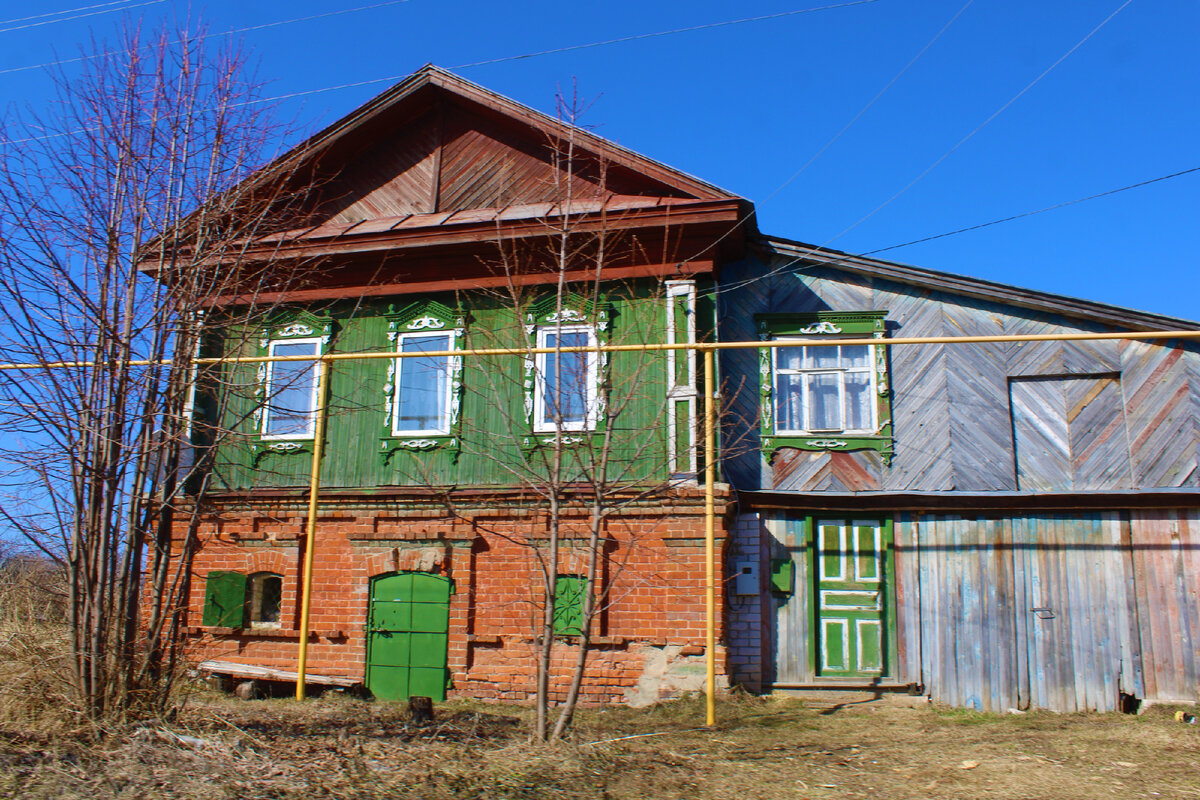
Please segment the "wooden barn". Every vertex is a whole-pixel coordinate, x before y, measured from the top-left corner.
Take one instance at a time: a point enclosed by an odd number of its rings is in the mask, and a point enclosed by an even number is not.
[[[908,687],[950,705],[979,709],[1113,710],[1145,701],[1197,701],[1200,667],[1200,352],[1193,341],[1075,340],[887,345],[889,338],[1195,330],[1195,323],[814,248],[782,239],[760,238],[745,260],[722,268],[718,309],[724,341],[866,337],[879,345],[724,352],[722,374],[737,381],[727,398],[725,473],[737,491],[739,516],[728,563],[734,576],[729,601],[730,673],[735,682],[763,688]],[[738,572],[761,575],[762,592],[737,582]]]
[[[756,690],[846,687],[920,691],[943,703],[981,709],[1109,710],[1142,701],[1197,700],[1200,662],[1200,354],[1194,341],[1081,340],[900,344],[904,338],[1186,330],[1197,324],[805,246],[758,233],[748,201],[429,66],[297,147],[280,163],[311,192],[301,223],[247,246],[250,261],[307,265],[281,289],[254,294],[268,312],[213,331],[205,356],[300,359],[222,367],[223,401],[197,397],[203,423],[225,432],[214,452],[189,602],[191,652],[211,670],[237,676],[293,674],[303,640],[312,681],[365,686],[380,698],[453,695],[522,700],[533,696],[547,530],[563,540],[549,571],[557,594],[552,692],[562,696],[586,626],[585,702],[648,702],[704,685],[706,509],[698,448],[703,386],[696,351],[653,350],[654,345],[772,341],[772,346],[719,351],[721,419],[716,535],[725,572],[717,602],[717,665],[726,680]],[[313,553],[311,618],[302,625],[303,562]],[[539,348],[631,345],[605,354],[534,352]],[[306,528],[314,461],[321,472],[312,536]],[[248,301],[231,295],[214,304],[213,321]],[[601,557],[593,575],[587,565],[591,529]]]

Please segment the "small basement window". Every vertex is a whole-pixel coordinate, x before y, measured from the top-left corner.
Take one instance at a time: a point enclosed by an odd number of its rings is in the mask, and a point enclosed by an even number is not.
[[[282,594],[282,575],[264,572],[251,575],[247,582],[247,617],[252,628],[278,628],[280,624],[280,613]]]

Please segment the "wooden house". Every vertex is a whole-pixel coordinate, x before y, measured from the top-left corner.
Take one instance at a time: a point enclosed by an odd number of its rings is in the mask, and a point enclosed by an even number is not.
[[[295,675],[300,634],[302,562],[314,548],[308,675],[317,683],[362,683],[378,697],[465,695],[524,700],[533,692],[548,530],[558,528],[562,542],[553,578],[557,589],[555,691],[561,692],[578,645],[585,583],[602,600],[592,622],[585,702],[643,701],[702,685],[705,632],[704,492],[696,485],[697,360],[685,352],[638,352],[643,345],[711,338],[715,323],[708,292],[718,260],[742,250],[739,222],[749,209],[742,199],[429,66],[305,142],[280,161],[309,194],[300,225],[257,238],[242,253],[279,271],[300,270],[252,293],[214,300],[213,321],[252,300],[266,310],[239,325],[215,326],[207,356],[296,357],[298,361],[232,364],[220,373],[221,401],[200,399],[207,424],[220,428],[188,613],[192,653],[209,671],[244,677]],[[307,543],[305,521],[318,418],[318,356],[396,351],[414,358],[330,362],[317,531]],[[605,496],[598,576],[586,582],[593,498]],[[522,348],[624,344],[635,351],[520,355]],[[461,356],[457,352],[508,348],[519,355]]]
[[[766,688],[837,686],[912,688],[949,705],[995,711],[1036,707],[1062,711],[1129,709],[1141,701],[1196,701],[1200,671],[1200,356],[1195,340],[1104,340],[886,344],[900,338],[1196,330],[1198,324],[762,237],[745,260],[722,268],[718,309],[723,340],[864,337],[877,345],[724,352],[722,374],[739,378],[727,398],[725,473],[737,490],[739,517],[728,561],[732,570],[761,574],[762,592],[733,583],[728,614],[731,677],[739,683]]]
[[[531,697],[539,610],[537,561],[549,522],[544,501],[546,453],[556,452],[562,492],[556,692],[576,652],[590,485],[602,452],[615,497],[601,532],[602,566],[589,590],[602,594],[585,684],[586,702],[643,702],[702,685],[704,646],[704,512],[696,444],[700,379],[694,354],[631,349],[606,355],[454,356],[455,351],[501,348],[858,338],[876,343],[725,350],[719,359],[723,403],[717,528],[726,574],[718,600],[720,669],[729,681],[757,690],[833,687],[907,688],[960,707],[1108,710],[1136,700],[1195,700],[1200,672],[1200,466],[1200,352],[1181,340],[887,344],[898,337],[1182,330],[1196,324],[830,251],[758,234],[750,202],[429,66],[294,149],[287,163],[314,190],[303,224],[255,242],[250,255],[310,265],[286,290],[254,298],[275,303],[258,324],[219,336],[210,354],[253,356],[451,352],[404,360],[346,360],[331,364],[317,531],[311,542],[303,535],[318,402],[315,360],[229,366],[223,385],[244,387],[210,420],[235,433],[219,443],[189,606],[192,650],[214,670],[236,675],[281,674],[296,668],[302,557],[315,548],[309,671],[325,682],[365,685],[379,697],[452,694],[513,700]]]

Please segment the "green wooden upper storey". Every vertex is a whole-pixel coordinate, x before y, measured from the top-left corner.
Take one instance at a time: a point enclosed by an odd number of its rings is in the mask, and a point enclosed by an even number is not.
[[[253,179],[265,187],[303,193],[306,207],[294,226],[249,242],[244,256],[281,272],[274,289],[224,297],[210,313],[212,355],[302,359],[225,367],[205,383],[198,405],[222,433],[215,451],[213,488],[233,490],[303,486],[308,480],[314,441],[318,357],[329,354],[399,352],[408,358],[328,362],[328,422],[322,484],[331,487],[522,485],[557,469],[565,480],[594,480],[603,461],[606,482],[644,483],[694,473],[698,375],[695,354],[654,352],[464,355],[462,351],[495,348],[564,348],[692,342],[710,337],[715,326],[709,289],[720,260],[739,253],[748,205],[738,197],[429,66],[307,141]]]

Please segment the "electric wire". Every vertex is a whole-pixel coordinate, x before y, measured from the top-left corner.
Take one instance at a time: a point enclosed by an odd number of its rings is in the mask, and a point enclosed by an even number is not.
[[[798,178],[829,149],[924,55],[976,0],[968,0],[915,55],[829,140],[795,172],[767,195],[762,202],[767,203],[781,191]],[[709,246],[697,252],[704,252],[719,244],[753,216],[756,212],[752,210],[748,212],[739,220],[738,224],[732,227]],[[698,256],[694,256],[687,261],[693,260]]]
[[[826,244],[832,243],[860,225],[908,191],[1000,115],[1028,92],[1104,27],[1134,0],[1125,0],[1120,5],[1073,46],[1005,103],[897,192],[860,219],[829,240]]]
[[[45,20],[38,22],[33,22],[8,28],[0,28],[0,34],[20,31],[62,22],[66,22],[90,17],[152,5],[161,4],[167,0],[145,0],[131,5],[125,5],[119,8],[111,8],[93,11],[59,19]]]
[[[890,246],[867,251],[857,254],[863,256],[872,255],[980,229],[1028,217],[1111,195],[1200,171],[1199,166],[1166,175],[1142,181],[1114,189],[1059,203],[1034,210],[910,241]]]
[[[342,15],[410,2],[410,0],[386,0],[388,1],[347,9],[343,9],[249,26],[234,28],[212,34],[213,37],[230,35],[255,31],[323,18]],[[0,75],[79,62],[120,52],[115,50],[96,54],[63,59],[31,65],[0,69]],[[165,0],[153,0],[153,2],[165,2]]]
[[[18,18],[0,21],[0,26],[57,16],[92,10],[93,9],[116,5],[121,5],[132,1],[130,0],[112,0],[111,2],[107,2],[53,12],[39,14]]]
[[[642,34],[503,57],[455,65],[447,68],[455,70],[533,58],[548,55],[627,42],[740,24],[873,3],[880,0],[851,0],[851,2],[794,10],[775,14],[758,16]],[[250,102],[274,102],[329,92],[384,83],[395,83],[408,75],[394,75],[384,77],[352,82],[321,88],[301,91],[265,98]]]
[[[830,244],[856,228],[905,193],[915,185],[1034,87],[1103,28],[1133,1],[1125,0],[1120,5],[1063,54],[1024,87],[901,189],[860,219],[822,244],[814,247],[814,252],[826,249]],[[715,296],[774,276],[785,271],[803,259],[797,258],[759,275],[711,289],[710,294]]]

